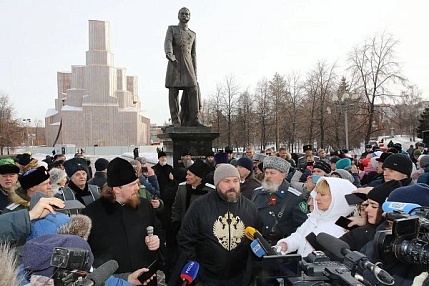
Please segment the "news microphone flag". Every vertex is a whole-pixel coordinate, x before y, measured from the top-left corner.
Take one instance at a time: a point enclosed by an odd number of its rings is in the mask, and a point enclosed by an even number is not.
[[[252,240],[251,247],[252,251],[256,256],[260,258],[267,254],[266,253],[257,239],[256,238],[253,242]]]
[[[199,263],[195,261],[189,261],[182,269],[180,276],[181,280],[185,282],[181,285],[186,285],[190,284],[194,281],[197,276],[199,269]]]
[[[248,226],[245,230],[245,236],[249,239],[253,241],[253,240],[258,239],[259,242],[261,246],[268,256],[269,255],[277,255],[277,253],[272,249],[270,244],[265,240],[259,231],[252,227]]]
[[[391,202],[387,201],[382,204],[382,210],[387,213],[390,213],[394,211],[402,211],[407,214],[412,214],[413,210],[422,206],[417,204],[411,203],[395,202]]]

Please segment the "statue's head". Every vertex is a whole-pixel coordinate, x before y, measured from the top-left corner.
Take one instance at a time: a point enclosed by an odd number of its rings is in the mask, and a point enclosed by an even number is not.
[[[184,7],[180,9],[178,13],[178,18],[181,23],[187,23],[190,19],[190,12],[188,8]]]

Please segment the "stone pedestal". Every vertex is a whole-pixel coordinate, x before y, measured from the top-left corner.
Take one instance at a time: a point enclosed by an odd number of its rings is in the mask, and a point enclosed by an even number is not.
[[[176,168],[177,164],[181,162],[181,155],[187,151],[191,153],[193,160],[200,158],[200,159],[204,159],[208,151],[212,151],[212,141],[218,137],[219,137],[219,133],[211,132],[211,127],[200,126],[196,127],[192,126],[186,127],[184,126],[178,127],[169,126],[162,129],[164,133],[157,135],[163,142],[164,149],[162,150],[169,156],[173,156],[173,167]]]

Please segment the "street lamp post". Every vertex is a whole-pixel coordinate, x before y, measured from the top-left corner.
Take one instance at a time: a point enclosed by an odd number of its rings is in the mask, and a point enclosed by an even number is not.
[[[341,107],[341,108],[344,112],[345,128],[345,140],[346,148],[348,151],[349,147],[349,141],[348,134],[349,136],[348,119],[348,111],[350,107],[354,104],[354,101],[359,97],[355,94],[350,94],[346,92],[340,97],[336,95],[334,95],[332,99],[337,105]]]
[[[31,119],[27,118],[21,120],[25,123],[26,127],[26,132],[27,144],[26,142],[27,147],[29,146],[29,142],[30,138],[29,136],[28,127],[31,122]]]

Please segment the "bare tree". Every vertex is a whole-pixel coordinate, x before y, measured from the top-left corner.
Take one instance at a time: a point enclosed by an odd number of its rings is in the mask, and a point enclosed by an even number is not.
[[[252,126],[254,126],[253,121],[254,106],[253,101],[253,97],[248,91],[244,91],[246,92],[241,93],[237,101],[237,113],[234,121],[236,122],[233,134],[234,134],[234,140],[240,143],[238,145],[244,148],[249,145],[253,141],[251,137]]]
[[[261,150],[264,150],[267,143],[267,136],[268,116],[270,111],[269,108],[269,102],[270,98],[269,89],[269,85],[267,79],[264,78],[260,81],[257,84],[255,95],[255,99],[257,106],[255,113],[258,119],[258,124],[261,128],[260,133],[260,146]]]
[[[5,150],[3,149],[13,147],[19,145],[22,139],[21,135],[22,133],[22,129],[19,124],[18,120],[14,120],[14,108],[11,103],[8,95],[0,91],[0,154],[3,155]]]
[[[295,72],[290,73],[292,74],[286,76],[286,85],[287,93],[286,91],[287,101],[287,106],[285,109],[286,114],[287,122],[291,123],[291,130],[289,140],[289,149],[293,152],[298,152],[298,146],[297,125],[300,118],[298,110],[300,110],[303,98],[303,93],[304,91],[302,82],[301,82],[299,74]]]
[[[232,125],[232,121],[235,110],[235,104],[236,96],[238,95],[239,91],[239,87],[233,75],[228,75],[230,76],[226,76],[222,91],[223,91],[223,95],[225,100],[223,103],[223,108],[226,114],[227,122],[227,142],[228,146],[231,146],[231,139],[232,131],[231,129]]]
[[[286,83],[284,77],[277,73],[276,72],[272,79],[269,83],[269,87],[272,98],[272,106],[274,126],[274,130],[275,144],[276,150],[278,150],[280,146],[279,147],[280,135],[280,126],[283,121],[282,114],[284,113],[280,112],[284,109],[286,98]]]
[[[224,119],[224,115],[222,111],[224,99],[223,93],[221,85],[218,84],[214,93],[209,98],[207,105],[207,110],[209,118],[209,121],[214,128],[216,132],[220,132],[220,136],[215,140],[217,141],[216,148],[221,148],[223,142],[222,137],[225,135],[224,132],[221,132],[223,124]]]
[[[371,136],[373,132],[373,124],[377,100],[384,100],[393,96],[389,91],[390,87],[398,83],[405,83],[406,79],[402,75],[400,65],[395,58],[395,48],[398,43],[391,35],[383,34],[375,36],[367,40],[363,45],[355,47],[352,52],[349,53],[348,60],[349,65],[348,69],[351,73],[353,79],[352,86],[354,86],[356,91],[364,96],[366,103],[366,109],[368,116],[365,138],[365,142],[369,142]]]

